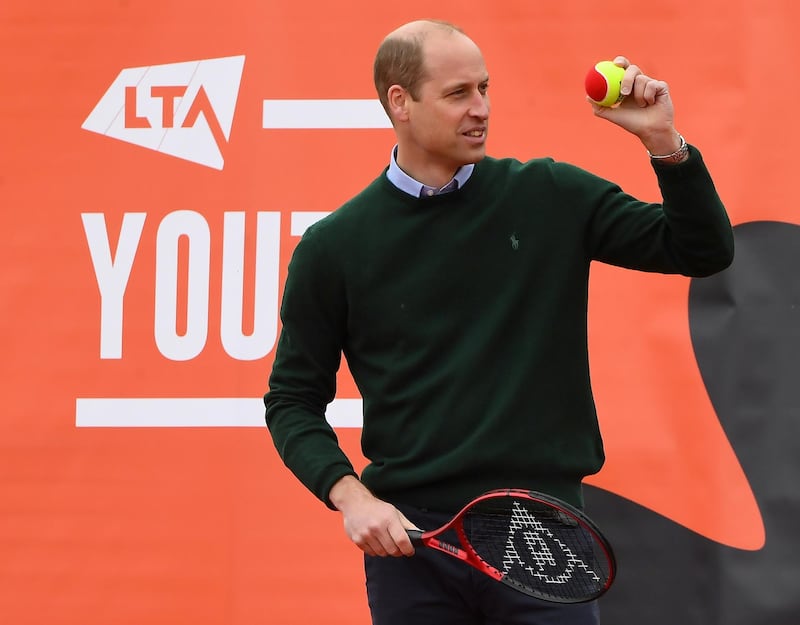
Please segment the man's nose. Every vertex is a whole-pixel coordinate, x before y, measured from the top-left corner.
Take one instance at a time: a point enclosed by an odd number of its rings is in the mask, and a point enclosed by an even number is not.
[[[479,93],[477,93],[472,101],[470,109],[470,114],[475,117],[482,119],[487,119],[489,115],[489,100],[487,95]]]

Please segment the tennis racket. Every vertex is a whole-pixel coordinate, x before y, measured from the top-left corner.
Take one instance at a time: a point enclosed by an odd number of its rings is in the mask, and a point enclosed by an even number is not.
[[[445,525],[433,531],[407,530],[413,544],[435,549],[459,559],[512,588],[535,598],[558,603],[578,603],[592,600],[607,592],[614,580],[616,569],[615,558],[610,544],[591,520],[579,510],[553,497],[533,491],[510,489],[489,491],[473,500]],[[459,544],[445,541],[442,536],[454,533]]]

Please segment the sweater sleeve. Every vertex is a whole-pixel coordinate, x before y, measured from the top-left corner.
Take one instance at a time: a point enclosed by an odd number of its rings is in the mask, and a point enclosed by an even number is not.
[[[662,196],[662,203],[646,203],[627,195],[616,185],[597,179],[578,185],[580,194],[589,194],[592,212],[588,219],[588,253],[591,258],[611,264],[639,270],[666,273],[677,273],[693,277],[709,276],[728,267],[733,260],[734,244],[732,228],[725,209],[699,151],[690,145],[689,158],[681,164],[665,165],[653,162]]]
[[[290,261],[281,308],[282,331],[279,338],[268,391],[264,398],[266,410],[266,422],[277,450],[283,461],[305,486],[329,507],[333,508],[328,495],[333,484],[345,475],[356,475],[352,465],[340,447],[335,433],[325,418],[326,407],[333,400],[336,390],[336,376],[341,360],[342,345],[344,340],[346,307],[342,282],[335,262],[328,258],[316,236],[318,227],[311,227],[298,244]]]

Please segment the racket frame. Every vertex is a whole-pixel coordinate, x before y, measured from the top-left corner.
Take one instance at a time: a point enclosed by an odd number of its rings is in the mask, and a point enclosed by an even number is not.
[[[591,601],[606,593],[612,585],[616,575],[616,558],[609,542],[594,522],[581,511],[567,503],[546,494],[530,490],[505,488],[486,492],[469,502],[451,519],[439,528],[430,531],[414,530],[406,530],[414,545],[435,549],[465,562],[488,576],[530,596],[549,601],[561,603],[578,603]],[[506,574],[484,560],[471,545],[463,525],[464,518],[473,507],[486,500],[507,497],[529,500],[545,504],[572,519],[578,525],[588,531],[605,556],[608,566],[608,574],[602,586],[593,594],[575,599],[554,597],[536,591],[507,578]],[[439,536],[449,530],[454,530],[461,545],[455,545],[443,540]]]

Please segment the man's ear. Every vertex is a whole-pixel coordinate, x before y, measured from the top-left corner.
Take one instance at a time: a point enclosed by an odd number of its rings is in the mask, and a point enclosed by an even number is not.
[[[408,107],[411,97],[408,91],[399,85],[394,84],[390,87],[387,94],[388,98],[388,105],[392,119],[399,121],[408,121]]]

